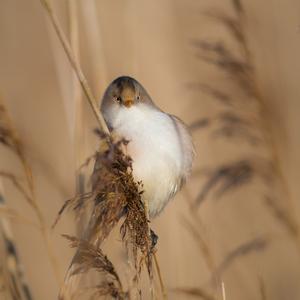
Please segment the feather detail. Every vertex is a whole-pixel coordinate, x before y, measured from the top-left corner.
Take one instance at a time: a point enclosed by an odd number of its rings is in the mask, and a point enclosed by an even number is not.
[[[194,153],[193,143],[190,135],[186,127],[182,121],[176,117],[165,113],[161,111],[156,107],[145,103],[138,103],[129,109],[121,107],[104,115],[109,122],[115,134],[129,141],[126,151],[129,156],[133,159],[133,174],[136,181],[142,181],[144,190],[143,198],[148,202],[150,217],[155,217],[161,212],[168,202],[180,189],[190,172]]]

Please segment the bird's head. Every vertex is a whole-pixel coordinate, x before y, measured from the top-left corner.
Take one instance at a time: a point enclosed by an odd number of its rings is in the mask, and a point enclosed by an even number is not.
[[[127,114],[136,109],[136,107],[141,107],[146,105],[148,107],[156,107],[147,92],[139,82],[133,78],[127,76],[119,77],[113,81],[111,83],[106,90],[103,97],[101,106],[101,110],[103,113],[106,120],[110,123],[112,119],[117,117],[120,112]]]

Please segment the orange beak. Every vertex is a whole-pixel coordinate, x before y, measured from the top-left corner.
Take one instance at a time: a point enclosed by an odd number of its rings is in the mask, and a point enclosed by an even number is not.
[[[124,101],[124,105],[128,108],[130,108],[133,104],[133,100],[131,99],[127,99]]]

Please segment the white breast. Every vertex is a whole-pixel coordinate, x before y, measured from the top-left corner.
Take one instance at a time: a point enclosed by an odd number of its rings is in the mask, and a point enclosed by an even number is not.
[[[133,160],[133,173],[135,180],[142,181],[144,188],[144,192],[143,196],[148,203],[150,217],[154,217],[162,210],[169,200],[178,190],[188,174],[191,167],[193,155],[193,148],[191,139],[189,134],[182,123],[177,119],[167,114],[143,104],[138,104],[128,109],[122,108],[111,124],[117,134],[129,140],[127,148],[128,153]]]

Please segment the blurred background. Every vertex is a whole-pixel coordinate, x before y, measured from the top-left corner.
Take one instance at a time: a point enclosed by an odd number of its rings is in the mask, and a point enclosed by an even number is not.
[[[125,0],[54,0],[51,4],[99,103],[106,86],[117,76],[130,75],[141,82],[158,105],[164,110],[180,117],[191,127],[197,154],[191,179],[160,216],[151,223],[158,237],[158,258],[169,299],[188,299],[192,297],[202,299],[252,300],[257,299],[300,299],[300,253],[299,214],[300,138],[299,134],[300,16],[300,2],[295,0],[250,1],[182,0],[147,1]],[[49,232],[49,239],[55,258],[51,260],[41,232],[31,222],[38,223],[35,212],[5,173],[13,173],[22,184],[26,185],[22,164],[7,146],[1,145],[0,153],[1,189],[3,207],[0,211],[2,239],[0,245],[0,299],[27,299],[20,296],[12,298],[5,277],[15,262],[9,260],[5,238],[8,233],[17,248],[20,265],[33,299],[57,299],[59,284],[72,257],[73,251],[61,234],[72,234],[77,230],[71,213],[65,214],[55,230],[49,230],[64,201],[75,195],[78,190],[75,171],[97,148],[97,137],[92,133],[97,124],[46,13],[39,0],[2,0],[0,4],[0,86],[1,98],[22,141],[26,158],[32,170],[37,201]],[[105,243],[105,253],[114,258],[121,276],[126,277],[126,266],[117,264],[120,239],[117,231],[110,242]],[[52,268],[55,259],[58,266]]]

